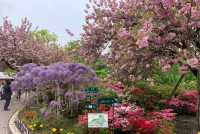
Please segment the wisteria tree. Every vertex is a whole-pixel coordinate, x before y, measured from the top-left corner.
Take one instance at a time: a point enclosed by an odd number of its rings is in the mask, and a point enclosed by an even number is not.
[[[107,61],[116,76],[122,80],[133,81],[140,78],[148,73],[148,72],[154,64],[152,63],[159,63],[163,68],[165,70],[169,69],[173,64],[177,63],[181,65],[180,70],[182,74],[189,69],[198,77],[200,55],[200,0],[90,0],[90,3],[86,5],[88,9],[84,12],[89,13],[86,17],[86,23],[84,26],[84,32],[82,35],[82,41],[84,53],[88,58],[89,61],[93,61],[97,58],[102,55],[106,48],[110,48],[107,52]]]
[[[27,63],[48,64],[55,62],[62,61],[66,61],[66,54],[63,50],[59,49],[56,49],[52,47],[46,42],[42,40],[36,39],[34,37],[32,33],[31,28],[32,24],[26,19],[23,19],[21,25],[19,26],[15,26],[6,18],[5,18],[2,25],[0,27],[0,51],[1,55],[0,56],[0,60],[3,60],[11,64],[17,68],[17,66],[20,66]]]
[[[12,82],[12,86],[11,84],[13,90],[26,89],[32,89],[45,87],[52,83],[54,84],[56,83],[60,85],[63,84],[73,85],[75,86],[86,85],[90,83],[94,83],[98,80],[95,73],[96,72],[82,64],[70,63],[57,63],[51,64],[47,66],[39,66],[35,64],[31,63],[30,64],[26,64],[22,66],[20,70],[17,74],[14,82]]]
[[[86,17],[86,23],[84,26],[84,32],[82,35],[83,53],[88,57],[88,61],[94,61],[105,52],[107,53],[106,58],[108,63],[113,70],[113,72],[121,81],[132,81],[145,75],[150,71],[152,66],[159,60],[165,70],[170,68],[173,63],[181,63],[181,69],[184,70],[188,67],[193,68],[199,63],[200,36],[200,0],[139,0],[93,0],[95,1],[90,0],[90,3],[86,5],[88,9],[84,12],[89,13]]]
[[[45,92],[45,90],[50,90],[54,92],[55,96],[55,101],[51,102],[50,105],[52,107],[56,107],[58,113],[58,110],[63,104],[61,100],[61,96],[62,97],[66,98],[67,104],[69,105],[67,105],[70,109],[72,114],[74,109],[78,109],[78,105],[75,105],[75,102],[77,102],[83,98],[83,94],[80,94],[80,92],[74,90],[80,89],[90,84],[93,84],[97,82],[97,78],[95,73],[96,72],[82,64],[68,63],[59,63],[51,64],[47,66],[39,66],[35,64],[31,63],[23,66],[22,66],[20,70],[17,74],[14,82],[12,82],[11,86],[13,91],[18,90],[26,91],[36,89],[36,93]]]

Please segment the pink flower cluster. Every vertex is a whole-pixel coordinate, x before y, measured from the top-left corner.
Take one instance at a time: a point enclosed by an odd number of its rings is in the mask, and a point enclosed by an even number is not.
[[[154,129],[158,127],[159,122],[155,120],[150,120],[143,118],[141,119],[139,119],[132,122],[134,124],[133,129],[134,127],[134,132],[136,132],[140,134],[152,134]]]
[[[110,89],[115,92],[119,94],[122,94],[124,92],[125,88],[125,87],[121,82],[115,83],[114,83],[108,82],[110,83],[107,83],[106,82],[105,87]]]
[[[171,121],[175,119],[175,115],[177,114],[173,113],[173,109],[163,109],[165,110],[161,110],[160,112],[152,112],[147,115],[150,117],[154,117],[156,119],[161,119],[162,121],[162,119],[166,120]]]
[[[165,120],[170,121],[174,119],[175,118],[175,114],[172,109],[166,109],[159,112],[152,112],[146,115],[145,117],[144,109],[140,107],[132,105],[128,103],[122,103],[124,104],[120,104],[113,106],[115,107],[110,107],[109,111],[105,111],[103,112],[108,113],[109,124],[109,128],[112,128],[124,130],[129,130],[133,131],[137,133],[144,134],[152,134],[156,128],[161,128],[161,120]],[[83,125],[87,124],[87,114],[85,114],[79,116],[79,122],[82,126]]]
[[[198,92],[196,91],[186,91],[182,93],[176,98],[172,98],[167,104],[167,102],[165,99],[165,102],[163,101],[165,104],[166,102],[168,107],[173,108],[175,111],[180,112],[178,111],[183,112],[183,111],[187,114],[195,114],[197,110],[197,102]]]
[[[111,124],[110,127],[112,128],[127,129],[129,128],[133,130],[131,131],[138,132],[141,134],[151,134],[153,133],[155,129],[160,128],[161,124],[160,125],[161,120],[165,120],[170,121],[174,119],[175,119],[175,114],[172,109],[166,109],[159,112],[152,112],[146,115],[145,117],[144,109],[140,107],[129,105],[131,104],[124,103],[126,104],[121,104],[115,107],[114,110],[114,117],[113,114],[113,108],[110,109],[108,113]],[[113,124],[115,126],[112,126],[112,122]]]

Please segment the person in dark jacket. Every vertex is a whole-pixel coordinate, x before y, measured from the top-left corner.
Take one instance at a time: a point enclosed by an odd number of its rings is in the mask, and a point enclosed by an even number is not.
[[[4,91],[4,98],[6,102],[5,102],[4,106],[4,110],[6,111],[10,110],[8,108],[10,104],[12,94],[11,87],[10,88],[11,81],[9,80],[7,80],[5,86],[3,87]]]
[[[17,95],[17,100],[20,101],[21,97],[21,90],[18,90]]]
[[[0,100],[3,100],[3,88],[4,84],[5,84],[3,80],[0,80]]]

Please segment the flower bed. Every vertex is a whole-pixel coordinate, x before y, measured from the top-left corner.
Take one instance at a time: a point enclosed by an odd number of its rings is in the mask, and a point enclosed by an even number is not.
[[[81,115],[77,118],[70,119],[66,117],[62,116],[58,117],[52,113],[44,115],[40,113],[41,109],[39,108],[28,108],[22,110],[19,115],[19,120],[22,122],[20,123],[25,125],[28,129],[30,134],[89,134],[87,133],[96,134],[110,134],[114,128],[115,133],[119,134],[128,133],[153,134],[158,134],[164,131],[169,132],[165,134],[171,134],[174,130],[173,122],[172,121],[175,117],[175,113],[170,109],[160,111],[145,113],[143,108],[132,105],[127,103],[122,103],[124,104],[119,104],[114,107],[105,106],[100,104],[99,112],[108,114],[109,124],[109,129],[87,129],[87,112]]]
[[[173,113],[173,110],[169,109],[162,110],[158,112],[145,113],[143,108],[131,105],[132,104],[125,103],[124,104],[120,104],[113,107],[110,107],[108,111],[105,111],[105,108],[101,108],[100,112],[106,113],[108,114],[109,124],[109,129],[111,132],[113,128],[117,133],[124,133],[131,132],[143,134],[156,134],[163,130],[164,129],[168,129],[168,132],[173,132],[173,128],[171,124],[173,119],[175,119],[175,113]],[[87,126],[87,113],[84,114],[79,116],[79,124],[84,125],[82,126]]]
[[[23,109],[19,114],[19,119],[22,125],[23,123],[26,128],[27,128],[30,134],[85,134],[81,132],[85,132],[84,128],[81,127],[76,120],[77,119],[68,119],[60,117],[61,118],[57,118],[56,115],[50,114],[52,115],[45,116],[41,114],[38,108],[30,108],[28,109]]]

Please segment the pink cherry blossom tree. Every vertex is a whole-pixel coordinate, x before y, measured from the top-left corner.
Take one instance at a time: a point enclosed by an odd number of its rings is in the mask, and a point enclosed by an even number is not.
[[[135,79],[139,79],[146,75],[156,63],[160,64],[164,70],[168,70],[172,65],[176,63],[180,64],[180,73],[184,74],[188,70],[192,71],[199,80],[198,70],[200,69],[199,65],[200,57],[200,0],[90,0],[90,2],[87,6],[86,24],[84,26],[84,33],[82,34],[83,54],[88,57],[88,61],[93,62],[108,48],[110,48],[106,55],[107,63],[112,69],[114,74],[122,81],[134,81]],[[198,128],[200,128],[200,119],[198,116]]]
[[[2,60],[10,64],[16,69],[18,65],[19,66],[24,65],[22,64],[33,62],[39,64],[47,64],[60,61],[66,61],[66,53],[61,49],[54,49],[56,48],[50,46],[47,42],[43,41],[44,40],[35,39],[32,33],[31,28],[32,24],[26,19],[23,19],[21,25],[17,26],[15,26],[7,19],[9,18],[5,18],[2,25],[0,25],[0,60]]]
[[[182,68],[193,68],[197,66],[199,62],[199,53],[200,43],[199,39],[200,31],[199,33],[200,23],[200,4],[199,0],[140,0],[90,0],[90,2],[87,6],[87,10],[86,23],[83,27],[85,32],[82,34],[83,54],[88,57],[88,61],[92,62],[97,58],[102,55],[106,48],[109,48],[106,56],[107,62],[113,70],[114,74],[123,80],[127,80],[132,81],[143,75],[146,75],[157,60],[163,67],[166,70],[170,68],[172,64],[177,63],[181,64]]]

